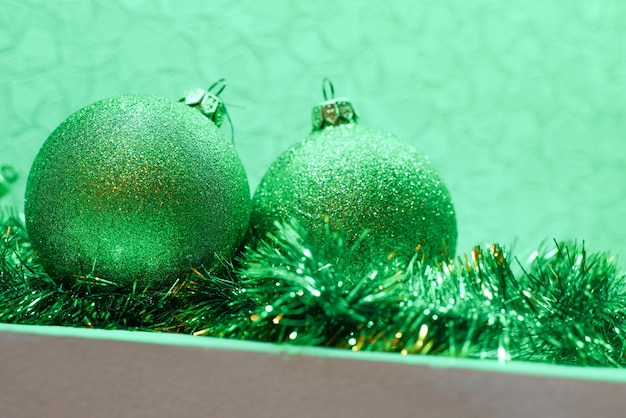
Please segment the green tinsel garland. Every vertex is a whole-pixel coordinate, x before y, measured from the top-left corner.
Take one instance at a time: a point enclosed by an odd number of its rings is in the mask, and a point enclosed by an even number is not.
[[[416,257],[407,265],[398,264],[392,257],[372,264],[371,272],[363,277],[354,277],[347,273],[351,258],[359,246],[347,249],[341,234],[328,231],[329,249],[325,252],[307,245],[307,233],[295,222],[279,225],[279,231],[254,248],[248,248],[234,266],[224,260],[222,270],[211,272],[194,270],[167,289],[138,288],[136,284],[124,286],[86,274],[69,286],[50,278],[36,261],[22,222],[18,216],[3,213],[0,217],[0,322],[171,332],[292,344],[325,346],[355,350],[397,352],[403,354],[434,354],[469,358],[510,359],[594,366],[620,367],[626,365],[626,284],[614,258],[607,253],[587,254],[583,244],[575,242],[560,243],[537,251],[527,265],[517,262],[499,245],[473,248],[469,255],[429,266]]]

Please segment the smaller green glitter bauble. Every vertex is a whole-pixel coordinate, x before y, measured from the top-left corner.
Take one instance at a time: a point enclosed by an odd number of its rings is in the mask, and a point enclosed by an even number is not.
[[[28,178],[25,201],[26,225],[30,239],[41,263],[52,277],[69,280],[83,274],[90,274],[123,284],[135,281],[147,283],[169,282],[189,272],[191,267],[213,267],[217,262],[215,254],[229,258],[238,247],[248,225],[250,209],[250,192],[243,166],[235,150],[216,125],[199,111],[182,103],[149,95],[121,95],[94,103],[74,113],[53,131],[37,154]]]
[[[454,257],[457,235],[455,213],[449,193],[439,176],[425,156],[391,134],[362,127],[354,123],[346,123],[317,130],[281,155],[271,166],[261,181],[252,201],[251,234],[255,239],[261,239],[275,228],[274,222],[294,218],[308,230],[310,243],[323,249],[328,236],[328,229],[344,231],[348,246],[354,244],[365,230],[369,231],[354,260],[354,272],[366,273],[369,268],[375,268],[374,263],[392,256],[403,262],[407,261],[418,251],[428,259]]]

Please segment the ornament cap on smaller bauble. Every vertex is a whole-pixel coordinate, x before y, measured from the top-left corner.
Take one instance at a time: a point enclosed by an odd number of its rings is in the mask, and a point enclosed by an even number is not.
[[[327,127],[332,126],[337,126],[345,124],[355,123],[358,121],[358,117],[351,102],[346,97],[334,98],[334,88],[329,78],[323,79],[323,87],[324,101],[316,105],[312,111],[312,118],[313,132],[322,130]]]
[[[219,127],[221,126],[225,117],[227,117],[227,111],[225,106],[219,95],[226,88],[226,80],[222,78],[207,89],[195,88],[186,93],[179,101],[188,106],[197,108],[200,112],[212,121]]]

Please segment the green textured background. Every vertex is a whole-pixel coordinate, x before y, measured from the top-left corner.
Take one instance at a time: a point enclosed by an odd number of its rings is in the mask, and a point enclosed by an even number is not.
[[[189,87],[207,86],[222,76],[230,81],[223,97],[229,106],[236,132],[236,143],[254,191],[268,165],[285,149],[310,131],[310,108],[321,99],[321,78],[330,76],[338,94],[351,97],[365,126],[393,132],[428,154],[450,190],[457,212],[459,228],[458,252],[467,252],[473,244],[498,241],[525,255],[544,239],[584,238],[592,250],[610,249],[625,261],[626,179],[626,1],[608,0],[357,1],[222,0],[214,1],[34,1],[0,0],[0,164],[12,163],[22,174],[11,195],[0,199],[0,204],[20,207],[29,166],[47,135],[72,112],[98,99],[122,93],[148,93],[176,98]]]

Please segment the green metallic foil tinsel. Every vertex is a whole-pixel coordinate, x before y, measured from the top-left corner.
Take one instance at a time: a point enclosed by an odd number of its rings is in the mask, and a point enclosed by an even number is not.
[[[544,245],[527,260],[519,261],[500,245],[473,248],[466,256],[426,264],[418,254],[408,263],[390,258],[372,264],[368,272],[355,277],[349,268],[368,235],[347,246],[345,236],[328,228],[326,246],[311,247],[307,232],[296,222],[278,223],[275,232],[233,261],[223,260],[219,270],[193,270],[166,288],[137,287],[137,282],[122,285],[87,274],[78,274],[72,284],[49,277],[38,263],[19,216],[0,213],[0,322],[170,332],[291,344],[324,346],[357,351],[395,352],[399,355],[430,354],[470,358],[534,361],[591,366],[620,367],[626,365],[626,284],[614,257],[607,253],[588,253],[583,243],[567,242]]]

